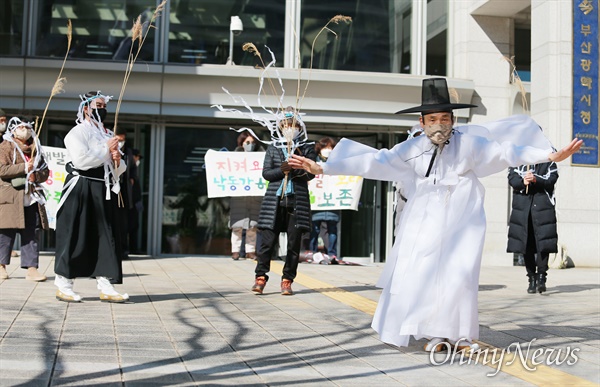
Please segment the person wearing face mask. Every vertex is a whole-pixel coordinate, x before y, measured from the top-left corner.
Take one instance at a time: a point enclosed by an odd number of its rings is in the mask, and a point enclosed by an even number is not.
[[[3,137],[2,137],[6,131],[7,125],[7,116],[4,110],[0,108],[0,144],[3,140]]]
[[[39,229],[48,229],[48,221],[45,208],[45,198],[40,184],[47,180],[49,171],[41,152],[41,146],[31,123],[14,116],[10,121],[7,132],[3,134],[4,140],[0,145],[0,279],[9,279],[5,266],[10,264],[12,247],[17,233],[21,234],[21,267],[27,270],[26,279],[39,282],[46,280],[46,276],[38,272],[39,259],[38,234]]]
[[[250,259],[256,259],[257,233],[257,228],[262,198],[261,196],[247,196],[245,197],[230,197],[230,218],[229,225],[232,231],[231,235],[232,255],[232,260],[239,260],[242,252],[242,243],[244,247],[245,258]],[[249,132],[245,131],[240,133],[237,139],[237,143],[236,152],[243,152],[264,151],[258,140],[252,136]]]
[[[326,249],[326,253],[329,259],[332,264],[337,264],[337,245],[338,225],[340,218],[340,211],[312,211],[312,228],[310,236],[309,249],[314,253],[318,253],[319,237],[321,231],[322,223],[325,223],[327,228],[327,237],[328,241]],[[331,152],[336,144],[335,140],[330,137],[322,137],[315,145],[315,150],[317,154],[317,163],[321,164],[326,162]]]
[[[132,149],[132,166],[135,165],[136,173],[131,182],[132,186],[132,196],[133,208],[130,209],[128,221],[129,237],[129,252],[134,254],[139,253],[138,239],[139,215],[144,210],[142,191],[140,180],[140,164],[143,157],[138,149]]]
[[[122,159],[127,167],[124,173],[120,176],[120,180],[122,207],[120,207],[122,214],[122,226],[128,231],[122,241],[123,259],[128,259],[129,253],[133,250],[132,245],[137,246],[137,225],[138,221],[137,217],[136,200],[134,197],[134,185],[136,180],[138,180],[138,169],[134,158],[133,151],[130,145],[125,132],[116,134],[118,141],[118,146]]]
[[[509,222],[507,252],[523,254],[529,283],[527,293],[532,294],[546,292],[546,280],[548,268],[549,254],[558,252],[557,244],[558,240],[554,190],[558,177],[558,168],[554,162],[531,165],[525,165],[515,168],[509,168],[508,181],[513,190],[512,199],[512,209]]]
[[[293,156],[289,161],[290,166],[314,173],[359,175],[365,178],[387,181],[400,181],[410,194],[401,216],[398,234],[377,285],[383,288],[372,324],[373,329],[378,332],[382,341],[398,346],[408,346],[411,335],[416,339],[427,339],[424,349],[431,352],[451,349],[476,351],[479,345],[473,341],[479,338],[477,294],[486,223],[483,203],[485,190],[479,179],[513,166],[563,160],[580,149],[583,141],[575,139],[566,147],[556,153],[533,119],[526,116],[516,116],[477,126],[454,126],[453,109],[471,107],[475,105],[451,103],[445,78],[423,79],[422,104],[397,113],[419,112],[424,135],[398,144],[391,149],[377,150],[347,139],[342,139],[331,154],[327,162],[321,166],[303,157]]]
[[[288,163],[288,149],[293,149],[291,153],[302,155],[312,161],[316,160],[316,153],[313,145],[307,144],[302,141],[298,147],[292,147],[292,143],[298,143],[298,139],[306,135],[306,128],[300,116],[293,107],[289,107],[277,117],[277,125],[282,135],[283,147],[277,147],[273,143],[268,146],[263,165],[263,178],[269,182],[268,187],[263,199],[259,216],[258,228],[262,239],[258,249],[257,260],[255,271],[255,282],[251,289],[255,293],[262,294],[269,278],[267,274],[270,270],[270,262],[278,245],[279,236],[281,232],[287,232],[287,252],[280,286],[282,295],[293,295],[292,284],[296,276],[303,233],[310,232],[310,201],[308,187],[308,182],[314,178],[313,174],[300,170],[293,170]]]
[[[126,170],[126,164],[122,162],[119,147],[119,138],[104,126],[106,115],[106,106],[110,98],[99,91],[93,91],[81,96],[76,124],[66,136],[64,142],[69,161],[66,166],[67,174],[57,212],[56,235],[55,273],[56,297],[59,301],[70,302],[81,302],[82,297],[73,290],[74,279],[78,277],[92,277],[96,279],[100,300],[107,302],[126,302],[130,296],[118,292],[113,285],[122,283],[122,238],[126,237],[126,230],[122,226],[122,219],[118,195],[121,189],[119,178]]]

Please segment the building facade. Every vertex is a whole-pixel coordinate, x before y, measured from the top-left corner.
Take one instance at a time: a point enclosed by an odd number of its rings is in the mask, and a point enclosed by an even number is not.
[[[244,43],[253,42],[267,63],[271,50],[276,57],[279,77],[285,90],[284,105],[296,105],[296,98],[310,82],[301,106],[311,139],[326,136],[352,138],[376,147],[390,147],[406,138],[406,131],[418,122],[418,115],[392,113],[420,102],[422,78],[430,76],[445,76],[460,102],[478,104],[479,108],[456,110],[458,123],[479,123],[529,111],[556,146],[567,143],[572,136],[572,1],[491,0],[453,1],[437,0],[383,0],[367,2],[356,0],[333,0],[325,3],[315,0],[170,0],[144,42],[127,86],[119,116],[119,130],[127,131],[127,141],[144,155],[141,167],[145,203],[141,216],[140,249],[150,254],[229,255],[228,199],[207,199],[203,157],[208,149],[234,148],[237,135],[229,127],[254,126],[234,115],[211,108],[215,104],[240,108],[222,88],[242,97],[255,109],[262,64],[257,56],[241,49]],[[129,36],[132,22],[139,14],[142,22],[150,20],[159,1],[151,0],[0,0],[0,106],[10,114],[42,115],[67,50],[67,20],[73,23],[73,38],[63,75],[67,78],[66,91],[53,98],[42,133],[43,144],[61,147],[64,136],[73,125],[80,94],[96,89],[118,98],[130,49],[138,53]],[[600,214],[600,168],[575,166],[563,161],[556,193],[560,243],[577,266],[599,266]],[[393,241],[392,186],[386,182],[365,181],[359,211],[343,211],[340,236],[340,255],[383,260]],[[483,264],[512,266],[513,256],[504,252],[511,196],[505,173],[485,178],[488,225]],[[229,32],[231,16],[239,16],[244,26],[240,35]],[[333,23],[322,29],[332,17],[340,14],[352,17],[352,23]],[[263,97],[263,104],[274,107],[278,102],[274,92]],[[512,59],[526,93],[518,87],[512,65],[506,58]],[[53,233],[46,234],[44,245],[53,248]],[[109,104],[109,122],[116,103]]]

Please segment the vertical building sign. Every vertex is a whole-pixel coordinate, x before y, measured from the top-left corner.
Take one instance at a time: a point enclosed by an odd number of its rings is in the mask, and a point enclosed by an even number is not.
[[[572,155],[572,165],[600,167],[599,152],[599,108],[600,104],[599,83],[600,49],[599,45],[600,41],[598,28],[599,22],[599,0],[573,0],[573,136],[584,140],[584,144],[578,153]]]

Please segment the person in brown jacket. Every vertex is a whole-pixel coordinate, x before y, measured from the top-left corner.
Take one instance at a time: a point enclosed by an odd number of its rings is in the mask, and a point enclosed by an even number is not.
[[[39,184],[48,179],[49,171],[41,153],[41,146],[36,137],[31,123],[23,122],[17,116],[9,121],[8,129],[3,137],[4,141],[0,145],[0,279],[9,279],[6,267],[10,263],[12,247],[17,233],[21,234],[21,267],[27,270],[26,279],[33,281],[45,281],[47,277],[38,272],[39,252],[37,231],[41,228],[48,229],[44,195]]]

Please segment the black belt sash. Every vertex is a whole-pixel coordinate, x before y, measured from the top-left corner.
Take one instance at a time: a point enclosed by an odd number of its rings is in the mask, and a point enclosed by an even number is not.
[[[104,166],[101,166],[87,170],[82,170],[74,168],[73,164],[70,162],[66,164],[66,171],[71,174],[77,174],[86,177],[97,179],[104,180]]]

